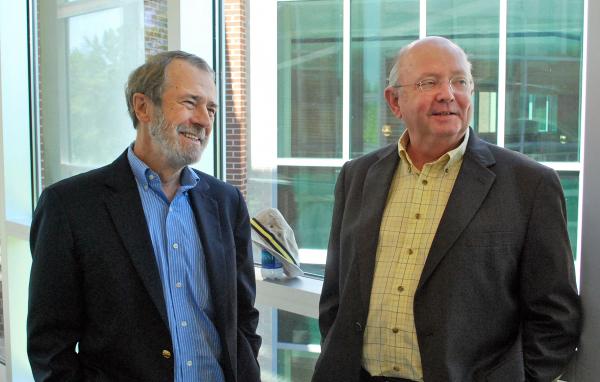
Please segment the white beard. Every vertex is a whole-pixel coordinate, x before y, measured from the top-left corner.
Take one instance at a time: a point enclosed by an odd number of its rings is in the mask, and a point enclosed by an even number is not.
[[[162,110],[158,109],[156,118],[152,122],[149,127],[149,131],[152,138],[166,159],[169,166],[175,169],[179,169],[196,162],[200,160],[202,154],[208,143],[208,138],[204,127],[179,125],[175,127],[167,122],[165,120]],[[179,136],[179,132],[188,132],[192,133],[198,137],[200,141],[200,146],[192,146],[186,147],[182,145]]]

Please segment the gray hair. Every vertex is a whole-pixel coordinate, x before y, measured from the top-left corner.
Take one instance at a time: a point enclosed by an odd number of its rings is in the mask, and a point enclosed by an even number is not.
[[[214,77],[214,72],[207,62],[203,59],[195,55],[182,51],[167,51],[148,57],[145,63],[133,71],[129,76],[125,91],[126,100],[129,114],[133,122],[134,128],[137,128],[138,122],[133,105],[133,95],[136,93],[141,93],[149,97],[153,104],[160,106],[162,102],[162,95],[164,90],[165,80],[165,72],[166,68],[173,60],[177,59],[184,60],[199,69],[209,73]]]
[[[395,56],[393,65],[390,71],[388,78],[388,86],[393,86],[398,84],[399,77],[399,73],[402,61],[404,57],[413,46],[420,42],[422,42],[425,40],[444,40],[448,42],[460,52],[463,56],[468,65],[469,72],[469,76],[471,76],[472,64],[469,59],[465,51],[458,45],[452,41],[443,37],[435,36],[429,36],[421,39],[415,40],[407,45],[401,48]]]

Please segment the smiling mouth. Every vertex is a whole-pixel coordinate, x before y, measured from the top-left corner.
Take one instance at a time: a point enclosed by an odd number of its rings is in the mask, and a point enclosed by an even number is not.
[[[431,113],[431,115],[436,116],[443,116],[458,115],[457,113],[449,111],[441,111],[439,112],[435,112]]]
[[[200,129],[198,134],[193,133],[188,131],[180,131],[179,134],[190,140],[194,141],[198,143],[203,143],[206,137],[205,129]]]

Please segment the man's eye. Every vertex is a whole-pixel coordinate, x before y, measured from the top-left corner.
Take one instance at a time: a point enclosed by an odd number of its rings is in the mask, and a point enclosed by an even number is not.
[[[437,82],[436,80],[432,79],[427,79],[419,82],[419,86],[423,89],[430,89],[436,86]]]

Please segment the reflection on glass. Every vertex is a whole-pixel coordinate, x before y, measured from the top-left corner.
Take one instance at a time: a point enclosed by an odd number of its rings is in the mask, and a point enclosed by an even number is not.
[[[583,0],[517,0],[508,2],[508,9],[506,115],[506,147],[526,154],[539,161],[579,161],[579,115],[583,33]]]
[[[350,156],[354,158],[396,141],[404,130],[402,123],[390,112],[384,99],[383,92],[387,84],[387,78],[396,54],[400,48],[418,37],[419,27],[419,0],[359,0],[351,2],[351,107],[350,131],[351,137]]]
[[[277,84],[278,88],[278,157],[299,157],[324,158],[341,157],[342,153],[342,2],[333,0],[319,0],[317,1],[286,1],[278,2],[278,44],[277,48],[278,62]]]
[[[69,44],[68,64],[69,72],[67,77],[68,87],[69,127],[69,148],[65,153],[71,164],[97,166],[119,155],[132,138],[132,126],[127,116],[123,90],[129,72],[138,64],[138,60],[131,61],[126,32],[123,27],[123,10],[119,8],[68,18]],[[109,127],[114,127],[114,131],[107,135]]]
[[[579,172],[560,172],[559,175],[565,197],[567,210],[567,225],[569,237],[573,255],[576,259],[577,253],[577,247],[578,217],[579,187]]]
[[[314,371],[317,359],[319,355],[318,353],[314,353],[284,349],[278,349],[278,376],[280,381],[310,382]]]
[[[313,318],[308,317],[281,310],[278,310],[278,341],[279,345],[278,354],[278,376],[287,381],[310,381],[319,353],[311,350],[320,344],[320,334],[317,320]],[[304,347],[297,345],[309,345]]]
[[[454,0],[429,0],[427,4],[427,34],[444,36],[451,39],[465,50],[473,66],[472,70],[475,84],[475,93],[473,99],[473,118],[471,125],[479,134],[481,138],[493,143],[497,141],[497,110],[499,27],[499,7],[497,2],[491,2],[487,0],[470,0],[458,2]]]
[[[143,1],[115,1],[111,8],[98,10],[95,4],[84,2],[77,8],[71,7],[58,0],[50,1],[38,1],[40,31],[39,60],[40,127],[42,140],[43,176],[44,186],[66,177],[110,162],[133,141],[135,131],[129,118],[124,98],[124,87],[129,73],[144,60]]]
[[[315,319],[282,310],[278,310],[278,325],[279,330],[278,335],[278,341],[288,343],[308,345],[320,345],[320,335],[318,321]]]
[[[281,382],[285,381],[302,382],[310,382],[316,361],[320,352],[320,335],[317,319],[296,314],[268,306],[257,304],[256,307],[259,311],[260,317],[257,332],[263,340],[259,353],[259,362],[261,366],[261,381],[266,382]]]
[[[28,295],[29,275],[32,261],[31,258],[28,240],[13,236],[7,236],[7,255],[3,258],[7,262],[1,266],[6,266],[12,276],[2,282],[8,282],[6,290],[8,295],[2,297],[7,299],[10,309],[4,313],[4,320],[10,324],[7,328],[9,332],[5,333],[10,341],[5,344],[11,346],[4,349],[3,357],[9,356],[12,377],[12,381],[33,381],[32,371],[29,362],[27,354],[27,332],[26,328],[28,304]],[[4,380],[1,375],[0,380]],[[4,344],[4,337],[2,340]]]
[[[339,170],[334,168],[306,167],[278,167],[277,195],[278,207],[294,230],[299,248],[304,249],[327,249],[333,206],[335,180]],[[325,259],[315,268],[311,267],[310,271],[322,273]],[[304,269],[309,264],[303,264]]]
[[[255,170],[251,171],[248,183],[248,206],[250,215],[253,216],[262,209],[273,206],[278,208],[294,231],[300,254],[301,268],[306,272],[322,275],[324,270],[325,256],[331,223],[334,195],[334,189],[339,169],[327,167],[279,166],[276,171],[270,172]]]

